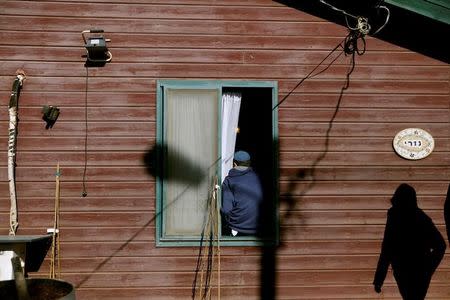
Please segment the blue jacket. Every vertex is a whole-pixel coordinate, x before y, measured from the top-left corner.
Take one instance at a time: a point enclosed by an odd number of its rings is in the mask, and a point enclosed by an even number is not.
[[[256,173],[250,168],[243,170],[232,168],[222,184],[222,204],[221,211],[226,223],[230,228],[242,233],[249,234],[256,234],[258,229],[259,219],[261,206],[263,199],[263,193],[261,183]]]

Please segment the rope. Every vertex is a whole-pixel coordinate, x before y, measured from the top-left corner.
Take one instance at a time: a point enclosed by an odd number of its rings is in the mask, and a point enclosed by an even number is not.
[[[196,270],[192,290],[192,299],[200,299],[202,300],[211,299],[212,295],[212,283],[214,279],[213,275],[216,261],[217,265],[216,269],[217,273],[217,277],[216,281],[217,287],[217,299],[220,299],[220,272],[221,268],[220,259],[219,223],[219,210],[217,201],[218,199],[218,189],[217,178],[215,178],[214,185],[210,200],[208,204],[208,211],[203,229],[201,235],[199,251]],[[205,239],[209,239],[207,243],[204,243]]]
[[[52,229],[52,243],[51,250],[50,267],[50,271],[49,278],[51,279],[60,278],[61,271],[60,258],[60,239],[59,230],[60,208],[60,168],[59,163],[57,164],[56,177],[55,199],[54,208],[54,225]]]

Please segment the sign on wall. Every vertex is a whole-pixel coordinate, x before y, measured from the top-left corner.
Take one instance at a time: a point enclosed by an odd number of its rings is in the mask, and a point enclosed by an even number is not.
[[[432,136],[426,131],[422,129],[416,128],[408,128],[398,132],[393,141],[393,146],[397,154],[402,157],[406,159],[413,160],[417,160],[422,159],[428,156],[433,151],[434,147],[434,140]]]

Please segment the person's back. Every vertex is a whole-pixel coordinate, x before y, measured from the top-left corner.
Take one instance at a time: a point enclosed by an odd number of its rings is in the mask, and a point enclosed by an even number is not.
[[[238,151],[235,157],[235,167],[230,170],[222,185],[222,204],[221,211],[225,222],[229,229],[242,234],[257,234],[258,232],[261,205],[263,201],[263,195],[261,183],[257,175],[249,165],[249,154],[245,154],[241,158]],[[247,162],[243,165],[239,165],[243,162]]]

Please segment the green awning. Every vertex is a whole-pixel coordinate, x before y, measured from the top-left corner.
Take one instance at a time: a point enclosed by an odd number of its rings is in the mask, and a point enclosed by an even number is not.
[[[450,0],[385,0],[385,2],[398,7],[415,12],[415,13],[420,14],[447,24],[450,24]]]

